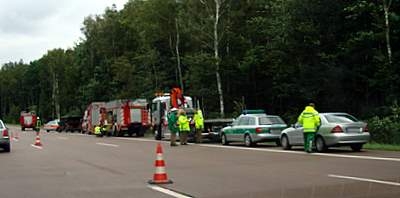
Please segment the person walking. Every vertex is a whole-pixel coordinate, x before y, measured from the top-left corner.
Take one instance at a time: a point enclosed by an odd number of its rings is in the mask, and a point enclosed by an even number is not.
[[[194,119],[196,132],[195,139],[196,137],[196,143],[202,143],[202,133],[204,130],[204,120],[202,112],[200,108],[198,108],[195,113],[194,115]]]
[[[178,114],[179,133],[180,137],[180,144],[183,145],[187,145],[188,135],[190,131],[190,127],[188,118],[185,111],[183,109],[179,109]]]
[[[176,114],[177,114],[177,108],[172,108],[169,113],[167,119],[168,117],[168,129],[169,129],[171,134],[170,141],[170,146],[177,146],[176,141],[176,135],[179,130],[177,126],[177,124],[178,118]]]
[[[304,111],[302,112],[298,118],[298,123],[299,123],[303,126],[304,144],[304,149],[307,153],[311,153],[312,151],[313,144],[317,130],[320,125],[320,119],[319,114],[315,109],[315,105],[314,103],[310,103],[309,105],[305,107]]]
[[[42,125],[41,121],[39,116],[37,116],[37,122],[36,120],[35,130],[37,133],[38,134],[39,134],[41,125]]]

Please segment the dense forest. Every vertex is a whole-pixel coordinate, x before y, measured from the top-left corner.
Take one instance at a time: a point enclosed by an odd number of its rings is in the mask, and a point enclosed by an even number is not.
[[[374,127],[387,123],[396,126],[397,134],[400,128],[398,100],[400,96],[400,0],[242,0],[130,0],[120,11],[113,6],[105,9],[104,14],[86,17],[81,28],[83,36],[72,49],[51,49],[39,59],[28,63],[22,61],[12,62],[3,65],[0,72],[0,117],[9,122],[16,122],[20,111],[26,109],[33,110],[47,120],[67,114],[80,114],[91,101],[104,101],[120,98],[152,98],[157,91],[167,91],[172,84],[181,85],[186,95],[191,95],[200,101],[207,117],[232,117],[245,108],[265,109],[268,113],[281,115],[288,123],[293,122],[309,100],[315,101],[318,111],[344,111],[374,123]]]

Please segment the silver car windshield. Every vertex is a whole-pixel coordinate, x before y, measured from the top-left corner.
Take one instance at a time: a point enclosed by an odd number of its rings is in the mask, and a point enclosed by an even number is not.
[[[358,120],[354,117],[350,115],[346,114],[328,114],[330,115],[325,115],[326,118],[329,123],[349,123],[358,122]]]
[[[285,122],[279,117],[260,117],[259,120],[259,124],[262,125],[280,124],[285,124]]]

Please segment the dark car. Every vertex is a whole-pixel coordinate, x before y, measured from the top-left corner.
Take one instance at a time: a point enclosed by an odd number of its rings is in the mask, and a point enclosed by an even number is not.
[[[9,131],[5,124],[4,124],[2,120],[0,120],[0,148],[3,148],[5,152],[10,152],[11,149],[10,144],[10,138]]]
[[[82,116],[80,115],[64,115],[66,116],[62,116],[60,120],[60,125],[62,126],[62,130],[68,132],[76,132],[74,131],[80,132],[82,129]]]

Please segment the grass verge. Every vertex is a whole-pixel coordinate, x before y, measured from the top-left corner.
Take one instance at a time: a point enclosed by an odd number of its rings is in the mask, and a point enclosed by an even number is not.
[[[364,145],[363,148],[368,149],[374,150],[378,150],[395,151],[400,151],[400,145],[383,144],[375,143],[368,143]]]

